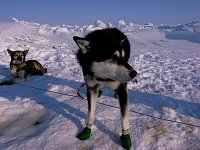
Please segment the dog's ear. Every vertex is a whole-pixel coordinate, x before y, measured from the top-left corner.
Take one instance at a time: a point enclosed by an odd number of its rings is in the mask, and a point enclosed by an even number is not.
[[[13,52],[14,51],[12,51],[9,49],[7,49],[8,54],[11,56]]]
[[[26,56],[29,50],[24,50],[23,52],[25,56]]]
[[[79,37],[75,36],[74,35],[73,39],[81,50],[82,50],[83,54],[87,53],[89,49],[90,47],[91,49],[90,45],[90,41],[89,41],[84,38]]]

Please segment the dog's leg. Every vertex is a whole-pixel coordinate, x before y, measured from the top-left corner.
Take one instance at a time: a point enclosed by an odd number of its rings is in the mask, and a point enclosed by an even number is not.
[[[119,100],[120,107],[122,120],[121,122],[122,128],[122,134],[129,134],[129,120],[128,115],[129,117],[128,102],[127,88],[127,84],[125,82],[124,84],[120,84],[117,90],[116,91],[116,95]]]
[[[116,95],[119,100],[121,115],[121,120],[122,132],[122,136],[120,138],[122,141],[122,146],[127,149],[130,149],[132,144],[131,145],[131,140],[129,132],[129,113],[128,102],[128,98],[127,83],[122,83],[124,84],[120,84],[116,91]]]
[[[93,87],[87,87],[87,92],[88,108],[88,120],[85,128],[84,129],[77,137],[78,138],[81,140],[85,140],[89,138],[91,133],[91,127],[94,122],[94,119],[96,107],[97,98],[99,87],[100,86],[96,85]]]
[[[17,72],[20,79],[25,80],[26,80],[26,74],[25,70],[21,70]]]
[[[100,86],[96,85],[95,86],[91,88],[92,87],[88,87],[87,90],[88,107],[88,118],[87,127],[90,128],[91,128],[92,124],[94,123],[94,119],[96,107],[97,98],[98,94],[99,87]]]

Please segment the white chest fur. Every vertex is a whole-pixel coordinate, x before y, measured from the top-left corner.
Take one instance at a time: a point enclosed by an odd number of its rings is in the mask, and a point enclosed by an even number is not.
[[[11,73],[13,78],[15,78],[20,77],[18,78],[24,79],[25,77],[25,70],[19,70],[21,71],[16,70],[19,68],[15,65],[11,65]]]
[[[13,65],[12,64],[10,70],[11,68],[11,73],[13,77],[17,77],[17,66]]]

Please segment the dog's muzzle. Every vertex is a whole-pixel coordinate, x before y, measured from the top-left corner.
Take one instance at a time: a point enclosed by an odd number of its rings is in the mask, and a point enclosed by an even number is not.
[[[125,63],[124,66],[128,69],[129,73],[130,80],[131,80],[136,77],[137,73],[128,63]]]

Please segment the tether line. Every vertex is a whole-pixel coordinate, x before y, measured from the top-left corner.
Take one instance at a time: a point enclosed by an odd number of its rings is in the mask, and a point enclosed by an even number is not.
[[[165,118],[158,117],[151,115],[135,111],[131,110],[129,110],[130,112],[140,115],[145,116],[156,119],[161,120],[168,122],[177,123],[177,124],[181,124],[194,127],[200,128],[200,126],[198,125],[187,123],[177,121],[169,119],[165,119]],[[53,91],[44,89],[31,86],[29,86],[22,84],[17,83],[17,85],[18,85],[31,88],[34,89],[48,92],[57,94],[64,95],[72,97],[79,97],[84,100],[88,100],[82,96],[77,95],[73,95],[64,93],[58,92]],[[97,102],[98,104],[103,105],[108,107],[117,108],[115,109],[120,109],[119,107],[103,103],[99,102]]]

